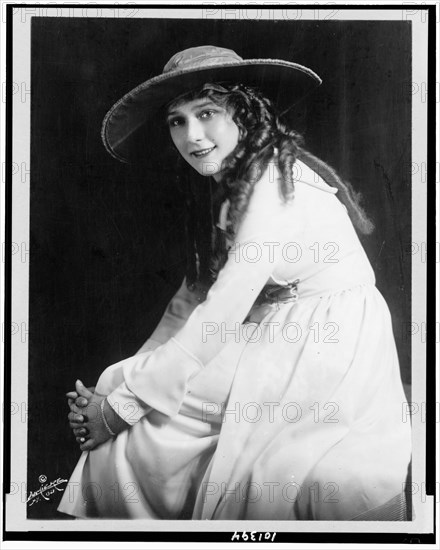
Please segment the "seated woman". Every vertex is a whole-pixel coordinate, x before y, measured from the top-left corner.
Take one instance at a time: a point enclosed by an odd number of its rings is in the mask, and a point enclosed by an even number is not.
[[[165,66],[164,72],[137,87],[114,105],[104,120],[103,137],[107,149],[119,160],[128,152],[128,144],[139,126],[154,133],[154,117],[164,114],[174,146],[190,168],[214,185],[214,239],[205,238],[206,247],[194,243],[191,231],[188,274],[152,336],[137,354],[105,369],[92,393],[79,382],[69,395],[69,420],[83,452],[58,509],[75,517],[312,520],[405,519],[402,496],[410,455],[410,427],[400,419],[404,397],[389,310],[375,283],[374,274],[355,229],[366,234],[373,228],[351,188],[328,166],[301,147],[300,137],[283,123],[279,114],[321,81],[309,68],[280,60],[243,60],[233,51],[207,45],[177,53]],[[289,89],[288,99],[280,88],[281,84]]]

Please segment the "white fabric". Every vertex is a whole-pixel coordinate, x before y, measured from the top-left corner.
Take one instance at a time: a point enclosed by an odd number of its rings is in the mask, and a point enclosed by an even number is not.
[[[97,391],[109,396],[110,405],[133,426],[90,453],[83,453],[58,510],[81,517],[183,518],[206,519],[349,519],[387,502],[402,490],[410,457],[410,426],[400,420],[404,396],[388,307],[376,287],[373,271],[346,212],[332,188],[300,161],[295,164],[295,196],[292,202],[284,204],[277,191],[277,167],[273,162],[255,187],[249,207],[226,264],[203,304],[182,285],[153,335],[137,355],[108,368],[98,380]],[[253,306],[254,300],[268,281],[284,284],[298,279],[298,302]],[[90,483],[99,483],[100,497],[86,493]],[[82,488],[74,498],[68,496],[77,482]],[[121,493],[116,501],[113,494],[115,482]],[[125,496],[131,486],[136,492]]]

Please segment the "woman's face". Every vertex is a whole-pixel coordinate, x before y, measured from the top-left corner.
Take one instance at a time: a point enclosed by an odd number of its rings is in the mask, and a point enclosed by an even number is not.
[[[171,137],[180,154],[196,171],[205,176],[213,176],[218,182],[223,166],[223,161],[235,148],[239,140],[239,128],[232,119],[232,115],[224,108],[217,105],[207,98],[202,98],[186,102],[170,108],[167,115],[167,120]]]

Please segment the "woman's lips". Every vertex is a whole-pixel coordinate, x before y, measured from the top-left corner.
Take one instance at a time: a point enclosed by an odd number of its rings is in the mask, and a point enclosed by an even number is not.
[[[197,158],[201,158],[206,156],[207,155],[213,150],[214,150],[216,146],[214,146],[212,147],[197,151],[194,151],[190,153],[191,155]]]

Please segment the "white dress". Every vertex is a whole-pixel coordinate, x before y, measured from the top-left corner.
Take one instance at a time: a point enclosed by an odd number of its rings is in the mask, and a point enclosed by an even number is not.
[[[64,493],[59,510],[77,517],[176,519],[265,519],[308,520],[405,519],[387,512],[394,502],[401,503],[411,451],[410,426],[400,420],[404,396],[389,310],[375,283],[375,276],[346,211],[331,187],[300,160],[295,165],[295,197],[285,205],[278,193],[278,168],[273,161],[256,185],[249,206],[226,263],[204,301],[184,283],[168,307],[156,331],[136,355],[105,369],[96,388],[132,427],[92,451],[83,453]],[[291,300],[253,303],[266,284],[291,284]]]

